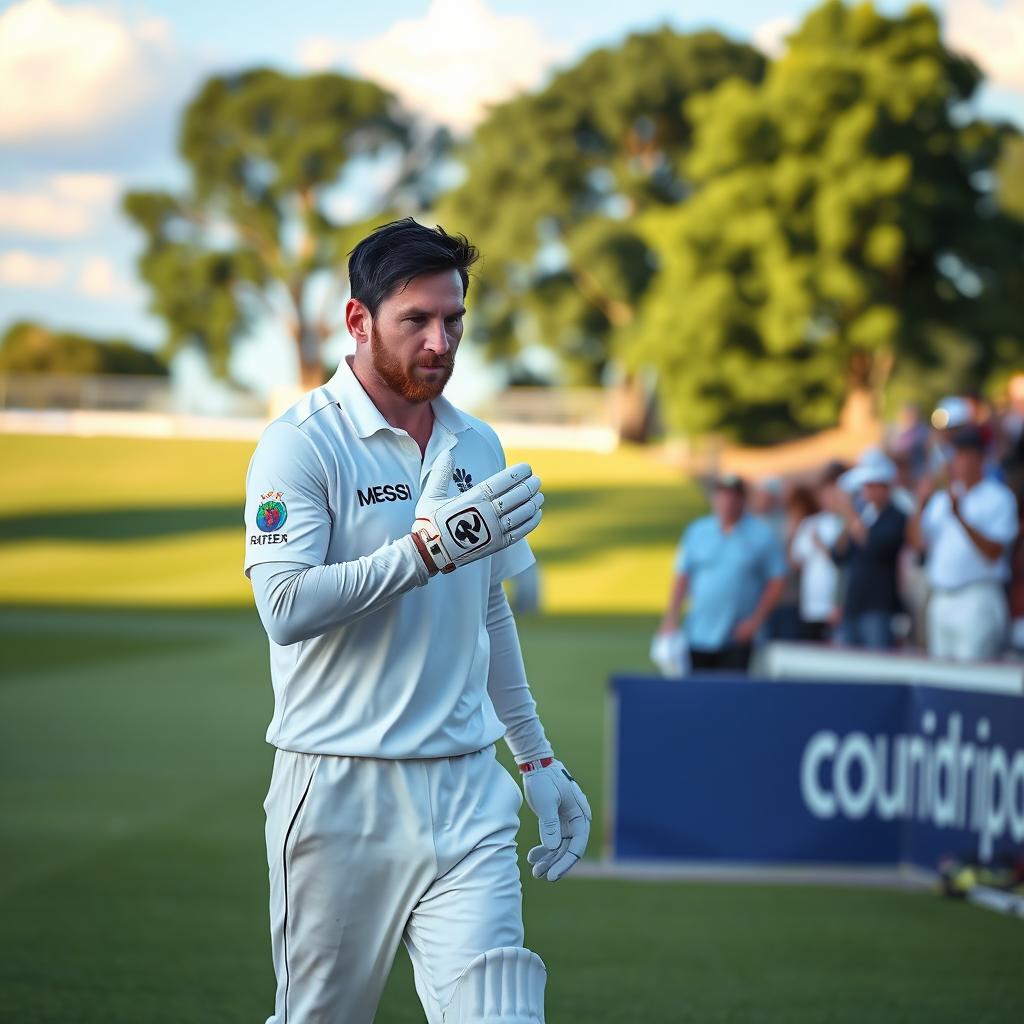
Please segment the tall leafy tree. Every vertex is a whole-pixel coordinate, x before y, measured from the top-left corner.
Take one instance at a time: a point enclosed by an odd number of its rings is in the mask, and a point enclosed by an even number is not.
[[[977,67],[943,47],[936,13],[922,5],[888,18],[867,3],[852,7],[833,0],[810,13],[761,84],[732,80],[689,103],[695,141],[684,170],[696,188],[684,206],[653,211],[644,218],[644,239],[658,253],[659,273],[647,292],[633,337],[632,360],[657,367],[663,404],[673,424],[689,432],[720,430],[760,442],[833,423],[850,393],[881,393],[893,374],[911,376],[950,361],[962,368],[962,385],[977,384],[1008,351],[1019,355],[1024,327],[1020,307],[1022,227],[1001,210],[992,189],[1003,129],[975,118],[969,102],[981,79]]]
[[[303,385],[310,388],[323,381],[322,344],[337,330],[346,252],[370,225],[386,218],[387,205],[400,200],[422,204],[423,174],[444,138],[420,139],[392,96],[375,84],[332,73],[295,77],[261,69],[209,79],[185,111],[178,146],[191,175],[184,193],[133,192],[124,197],[124,209],[147,236],[139,270],[152,290],[152,308],[168,328],[168,355],[189,344],[206,351],[216,372],[226,375],[231,347],[258,319],[272,317],[294,345]],[[370,219],[346,216],[340,188],[359,161],[391,160],[390,181]]]
[[[734,77],[755,83],[763,75],[765,60],[757,51],[712,32],[683,35],[664,29],[629,36],[620,46],[595,50],[574,66],[557,74],[545,88],[494,107],[477,129],[462,154],[467,174],[461,185],[441,201],[438,212],[442,222],[466,231],[485,253],[472,317],[474,337],[483,340],[493,354],[509,356],[531,341],[549,345],[559,356],[569,382],[600,382],[609,362],[615,360],[620,336],[631,331],[635,305],[654,272],[647,245],[633,222],[642,211],[679,204],[689,192],[684,162],[693,138],[685,102]]]

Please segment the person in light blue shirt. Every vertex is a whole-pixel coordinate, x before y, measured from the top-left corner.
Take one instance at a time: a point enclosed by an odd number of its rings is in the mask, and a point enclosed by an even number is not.
[[[689,596],[689,608],[684,625],[693,669],[748,669],[754,637],[779,600],[787,571],[785,552],[768,523],[745,512],[746,488],[742,478],[725,474],[715,480],[712,496],[713,514],[693,521],[683,533],[675,564],[675,576],[668,608],[660,631],[667,634],[677,628],[684,600]]]

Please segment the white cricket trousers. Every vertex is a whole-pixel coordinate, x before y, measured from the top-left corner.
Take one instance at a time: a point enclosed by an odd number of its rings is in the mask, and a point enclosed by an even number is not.
[[[267,1024],[368,1024],[372,1022],[400,940],[405,942],[414,966],[416,989],[430,1024],[440,1024],[460,974],[476,956],[493,948],[523,945],[521,890],[515,840],[522,797],[520,787],[496,760],[494,747],[452,758],[390,760],[277,751],[270,788],[265,802],[273,958],[277,981],[275,1011]]]
[[[1000,656],[1007,640],[1008,609],[1004,586],[998,582],[977,582],[952,591],[933,591],[928,602],[928,653],[932,656],[960,661],[993,660]]]

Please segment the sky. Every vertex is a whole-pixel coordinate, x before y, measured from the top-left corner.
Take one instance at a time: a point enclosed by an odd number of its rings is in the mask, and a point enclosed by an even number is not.
[[[485,104],[543,84],[548,75],[598,45],[614,44],[630,32],[667,24],[684,31],[712,27],[777,53],[787,32],[814,3],[797,0],[629,0],[379,0],[303,0],[293,3],[227,0],[0,0],[0,333],[15,319],[35,318],[55,327],[129,337],[151,348],[162,341],[161,323],[146,313],[147,295],[134,270],[142,239],[119,212],[119,197],[128,188],[174,188],[183,182],[183,167],[175,155],[176,122],[182,108],[208,75],[262,64],[293,72],[330,67],[376,79],[424,115],[464,133],[474,125]],[[978,102],[984,114],[1008,118],[1024,126],[1024,0],[947,0],[941,3],[947,44],[975,58],[990,79]],[[263,392],[297,372],[286,347],[266,329],[240,350],[232,368],[251,386]],[[197,385],[204,372],[201,361],[184,358],[176,368],[177,378]],[[880,8],[894,12],[905,5],[881,1]]]

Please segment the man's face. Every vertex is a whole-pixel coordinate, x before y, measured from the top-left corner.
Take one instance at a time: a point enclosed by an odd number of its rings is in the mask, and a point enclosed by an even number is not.
[[[865,501],[875,506],[876,509],[883,509],[888,505],[890,498],[890,489],[889,485],[882,483],[867,483],[862,486],[862,496]]]
[[[744,505],[744,498],[736,489],[720,487],[713,490],[712,501],[713,509],[716,516],[721,522],[730,523],[737,521],[741,516]]]
[[[950,474],[954,480],[973,482],[981,478],[984,466],[984,457],[982,452],[974,448],[968,447],[954,449],[950,466]]]
[[[372,323],[370,342],[374,369],[382,381],[392,390],[410,402],[420,403],[432,400],[441,394],[453,371],[455,354],[463,333],[463,285],[458,271],[453,270],[416,277],[401,290],[387,297],[380,305]]]

